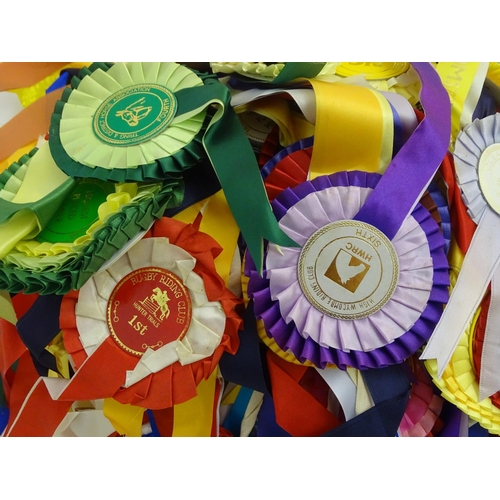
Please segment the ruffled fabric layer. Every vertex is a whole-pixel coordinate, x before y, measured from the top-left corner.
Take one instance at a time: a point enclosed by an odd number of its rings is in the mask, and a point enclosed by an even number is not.
[[[10,202],[17,194],[27,171],[30,159],[37,152],[37,148],[33,148],[29,153],[22,156],[18,161],[14,162],[5,170],[0,175],[0,198]]]
[[[56,271],[62,268],[77,257],[80,252],[88,245],[97,231],[102,228],[113,215],[126,207],[137,205],[146,200],[151,199],[158,194],[162,187],[160,183],[150,184],[125,183],[116,184],[95,180],[103,193],[109,193],[93,215],[94,221],[82,235],[69,242],[63,241],[65,235],[58,241],[44,241],[44,232],[40,233],[36,238],[22,241],[16,244],[13,250],[8,253],[1,261],[6,265],[11,265],[19,269],[30,270],[37,272],[50,271]],[[88,184],[86,180],[77,180],[77,187]],[[49,235],[54,240],[56,235]]]
[[[263,321],[260,319],[256,319],[257,334],[262,342],[274,353],[286,361],[294,364],[303,366],[314,367],[314,366],[310,361],[306,360],[302,363],[295,357],[291,351],[286,351],[282,350],[273,338],[268,336]],[[249,277],[242,273],[241,278],[242,293],[245,305],[246,308],[249,302],[248,289]]]
[[[480,307],[476,312],[472,321],[461,337],[449,363],[440,379],[437,376],[437,360],[425,360],[425,366],[432,377],[434,383],[441,391],[441,396],[456,406],[465,413],[473,420],[477,422],[491,433],[500,435],[500,409],[493,403],[492,398],[486,398],[479,402],[479,386],[474,369],[470,343],[481,311]]]
[[[183,197],[183,184],[181,177],[171,177],[158,187],[147,186],[144,190],[139,189],[136,197],[128,203],[116,208],[116,212],[104,217],[104,223],[93,231],[91,239],[73,256],[67,256],[68,260],[58,268],[50,269],[50,261],[57,263],[57,256],[52,256],[41,257],[43,269],[39,271],[35,270],[35,264],[30,260],[32,269],[24,269],[11,262],[0,263],[0,288],[13,293],[38,293],[42,295],[52,294],[65,295],[71,290],[77,290],[112,257],[142,231],[147,231],[155,220],[161,218],[166,208],[178,206],[181,202]]]
[[[239,343],[237,332],[242,322],[233,309],[240,302],[225,286],[224,281],[216,273],[213,260],[222,250],[211,237],[198,231],[192,226],[170,219],[162,219],[156,223],[143,239],[103,272],[97,274],[78,292],[72,292],[63,298],[61,321],[65,345],[74,365],[76,378],[80,370],[104,346],[111,354],[106,361],[110,364],[118,364],[120,368],[120,382],[109,395],[124,404],[132,404],[151,409],[160,409],[184,402],[196,395],[196,386],[213,372],[223,352],[235,353]],[[169,270],[180,279],[189,291],[192,302],[192,319],[188,330],[183,338],[169,343],[155,350],[149,349],[140,357],[124,351],[111,337],[106,321],[106,307],[109,296],[120,279],[134,270],[151,266]],[[107,380],[106,366],[97,366],[100,374],[109,390],[115,382]]]
[[[421,361],[412,356],[411,361],[412,371],[416,380],[412,383],[412,387],[406,410],[399,427],[399,432],[402,437],[425,437],[431,435],[434,427],[438,421],[443,407],[443,399],[434,393],[432,381]]]
[[[412,214],[413,221],[405,224],[393,242],[399,256],[402,275],[399,285],[403,296],[412,300],[405,300],[396,295],[381,309],[371,316],[360,320],[348,321],[327,318],[302,299],[299,284],[291,280],[288,286],[273,290],[271,284],[273,269],[261,278],[249,264],[247,271],[250,275],[249,295],[254,298],[256,315],[264,321],[268,335],[273,337],[282,350],[289,350],[302,362],[308,360],[322,368],[328,363],[332,363],[344,369],[349,366],[361,369],[380,367],[400,363],[416,351],[429,338],[447,300],[448,266],[443,250],[444,242],[436,224],[424,208],[418,205]],[[346,209],[341,202],[333,216],[320,203],[315,210],[306,209],[308,216],[299,218],[304,224],[297,230],[288,226],[289,235],[303,246],[309,234],[315,230],[310,224],[317,228],[328,221],[352,218],[378,181],[379,175],[360,172],[343,172],[304,183],[292,190],[288,189],[273,202],[273,210],[280,221],[301,200],[311,193],[317,201],[317,194],[326,190],[335,193],[335,199],[339,201],[341,191],[350,201],[346,205],[355,204],[356,208]],[[429,276],[414,283],[406,278],[406,268],[413,269],[410,261],[418,263],[417,267],[430,271]],[[291,276],[300,249],[281,248],[290,264],[284,274]],[[303,311],[292,319],[289,312],[297,302],[301,302]],[[421,288],[419,308],[415,308],[415,290]],[[291,291],[286,301],[278,299],[277,295],[285,290]],[[269,249],[268,263],[274,259],[277,249]],[[333,323],[327,328],[321,326],[325,323]],[[405,265],[407,254],[412,256]],[[403,320],[406,314],[409,321]],[[351,186],[362,189],[350,189]]]
[[[473,362],[473,367],[476,378],[479,384],[479,375],[481,371],[482,358],[487,321],[491,299],[491,293],[488,291],[481,305],[481,308],[474,333],[471,339],[471,358]],[[500,409],[500,391],[490,396],[493,405]]]
[[[432,181],[427,188],[428,194],[423,196],[420,202],[430,213],[431,215],[438,224],[441,230],[446,243],[445,246],[445,253],[447,254],[449,250],[452,236],[450,211],[445,197],[439,188],[436,182]],[[433,204],[426,202],[427,195],[432,200]]]
[[[313,136],[296,142],[285,148],[273,156],[263,167],[261,172],[265,182],[265,187],[270,201],[274,200],[285,188],[293,188],[307,180],[312,153]]]
[[[252,62],[211,62],[210,65],[214,73],[222,73],[226,74],[237,73],[241,75],[261,80],[270,81],[277,77],[284,66],[284,63],[274,63]]]
[[[92,177],[116,182],[154,180],[159,180],[172,173],[180,172],[193,166],[206,156],[201,142],[205,130],[207,110],[176,116],[164,130],[141,143],[126,146],[109,144],[101,141],[93,131],[94,116],[103,102],[115,93],[134,85],[149,83],[161,85],[177,95],[183,91],[204,85],[204,76],[176,63],[117,63],[113,65],[94,63],[88,68],[83,68],[77,78],[72,78],[72,88],[65,91],[56,106],[52,117],[49,142],[54,159],[60,168],[72,177]]]
[[[337,64],[336,69],[336,74],[343,77],[347,77],[359,75],[363,75],[367,80],[372,81],[387,80],[401,75],[409,71],[411,67],[408,62],[342,62]]]
[[[48,144],[44,143],[39,148],[35,148],[10,165],[0,176],[0,258],[4,257],[19,241],[36,236],[42,230],[56,214],[61,204],[77,183],[58,169],[49,151]]]
[[[500,144],[500,114],[497,114],[486,117],[480,120],[476,120],[463,129],[457,138],[454,153],[454,157],[456,173],[462,192],[462,196],[467,207],[468,213],[474,222],[478,224],[484,212],[488,207],[488,204],[483,193],[480,185],[478,169],[481,156],[489,146],[496,144]],[[483,188],[492,188],[487,186],[483,186]]]

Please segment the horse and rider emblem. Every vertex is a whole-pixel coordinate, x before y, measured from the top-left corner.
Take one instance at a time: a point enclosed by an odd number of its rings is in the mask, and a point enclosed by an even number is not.
[[[148,312],[154,316],[157,320],[162,321],[167,318],[170,314],[170,310],[167,303],[170,299],[166,290],[162,290],[158,287],[153,289],[153,290],[151,295],[143,300],[139,302]]]

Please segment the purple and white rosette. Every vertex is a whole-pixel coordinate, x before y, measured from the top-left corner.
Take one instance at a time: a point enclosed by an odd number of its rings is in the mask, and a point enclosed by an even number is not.
[[[339,221],[352,221],[379,181],[380,175],[357,171],[322,176],[284,191],[273,201],[272,206],[281,227],[302,248],[268,246],[265,275],[261,278],[249,260],[246,270],[250,277],[248,292],[253,299],[255,315],[263,320],[267,332],[284,351],[290,350],[301,362],[308,360],[322,369],[330,362],[344,369],[348,366],[360,369],[377,368],[400,363],[416,351],[427,341],[439,319],[448,297],[448,265],[444,250],[445,242],[437,224],[426,209],[418,204],[405,220],[391,241],[397,260],[393,286],[372,312],[338,318],[335,313],[323,312],[320,299],[316,303],[309,297],[305,286],[299,282],[299,262],[304,249],[317,233]],[[377,257],[367,259],[362,250],[347,242],[346,248],[355,248],[350,258],[365,275],[371,266],[374,270]],[[338,280],[332,287],[341,290],[350,279],[342,280],[336,275],[324,281]],[[331,255],[347,254],[344,249],[330,246]],[[379,282],[388,270],[371,271]],[[357,310],[363,309],[365,302],[358,301]],[[338,241],[352,241],[341,236]]]

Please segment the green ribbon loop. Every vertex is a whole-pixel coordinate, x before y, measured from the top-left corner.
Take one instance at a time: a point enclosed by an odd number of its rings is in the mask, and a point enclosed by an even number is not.
[[[74,187],[75,183],[74,179],[67,179],[65,182],[40,200],[34,202],[20,203],[13,203],[0,198],[0,222],[4,222],[8,220],[15,214],[23,210],[29,210],[35,213],[40,227],[43,229],[50,221],[54,216],[64,200]]]

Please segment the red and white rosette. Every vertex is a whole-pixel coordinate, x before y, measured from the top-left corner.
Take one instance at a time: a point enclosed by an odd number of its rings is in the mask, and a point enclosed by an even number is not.
[[[441,378],[463,334],[480,304],[491,281],[492,295],[483,349],[479,389],[479,402],[500,390],[500,369],[498,369],[498,360],[500,356],[500,334],[493,328],[500,323],[500,210],[500,113],[480,120],[476,120],[465,128],[457,137],[454,154],[457,179],[461,189],[463,198],[473,221],[478,225],[465,258],[456,284],[443,314],[423,354],[421,359],[437,359],[438,378]]]
[[[196,230],[193,226],[169,219],[161,219],[148,234],[102,272],[96,274],[78,291],[64,297],[61,309],[61,323],[65,345],[76,373],[70,380],[56,379],[44,379],[53,400],[79,400],[112,397],[122,402],[153,409],[167,408],[196,396],[196,386],[212,373],[224,351],[234,353],[238,345],[237,331],[242,321],[233,309],[239,301],[225,286],[223,280],[216,273],[213,260],[221,249],[211,237]]]
[[[96,274],[81,290],[75,312],[77,327],[80,333],[80,340],[87,354],[91,355],[110,334],[124,350],[140,356],[134,370],[127,372],[124,387],[129,387],[152,373],[156,373],[176,362],[187,365],[212,355],[221,340],[225,327],[226,317],[219,301],[210,301],[207,296],[202,278],[194,272],[196,261],[187,251],[171,243],[165,238],[148,238],[140,241],[104,272]]]

